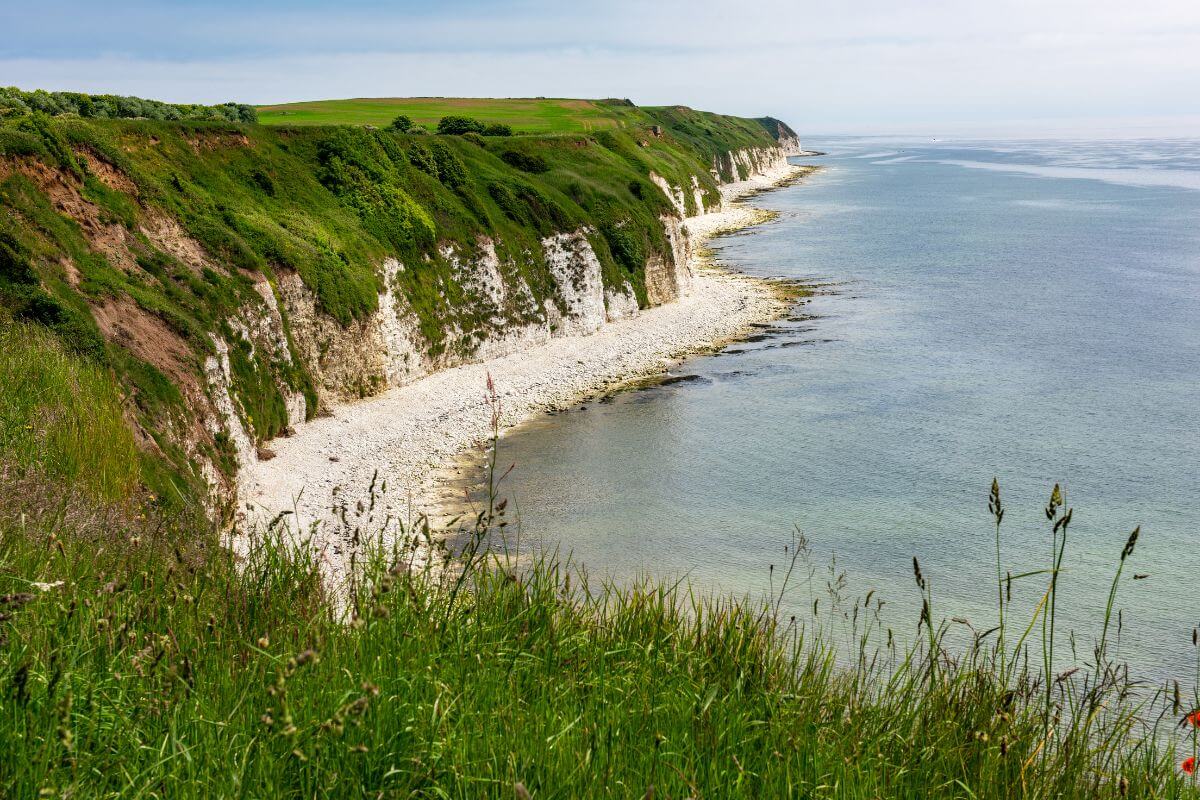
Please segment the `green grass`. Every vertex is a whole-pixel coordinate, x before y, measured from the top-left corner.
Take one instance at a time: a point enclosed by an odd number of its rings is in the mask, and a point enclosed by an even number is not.
[[[75,487],[90,500],[113,503],[128,499],[140,484],[139,455],[131,432],[123,416],[120,397],[108,374],[64,351],[58,340],[41,326],[0,322],[0,436],[0,467],[21,476],[33,472],[44,479]]]
[[[332,600],[323,590],[318,553],[281,545],[277,526],[238,562],[211,537],[184,536],[170,517],[79,516],[71,499],[17,492],[21,504],[0,505],[0,741],[0,795],[16,797],[254,797],[626,798],[631,797],[1196,798],[1196,785],[1176,768],[1176,760],[1196,748],[1195,729],[1175,726],[1192,707],[1131,701],[1129,680],[1101,654],[1098,669],[1044,683],[1037,660],[1042,642],[1018,639],[1041,620],[1007,620],[1007,645],[989,630],[950,653],[946,622],[932,612],[905,649],[873,620],[880,600],[831,596],[798,619],[781,613],[788,588],[806,585],[803,542],[792,542],[795,558],[776,599],[712,600],[677,584],[587,585],[553,558],[538,558],[517,570],[487,547],[508,529],[503,504],[492,491],[457,555],[432,549],[446,569],[421,568],[413,553],[426,551],[428,534],[379,521],[368,508],[349,514],[346,533],[365,543],[355,576]],[[917,591],[931,604],[934,589],[917,570]],[[1049,514],[1064,539],[1061,507]]]
[[[364,125],[387,126],[397,115],[405,115],[431,132],[443,116],[460,115],[476,118],[487,123],[508,123],[517,132],[576,133],[618,127],[625,123],[618,106],[590,100],[543,98],[356,98],[350,99],[314,101],[261,106],[257,108],[260,123],[270,125]]]
[[[620,129],[628,132],[644,145],[656,144],[650,129],[655,128],[707,157],[739,148],[771,145],[775,132],[796,135],[786,124],[772,118],[749,119],[696,111],[682,106],[637,107],[628,101],[549,98],[357,98],[290,103],[257,107],[258,119],[262,124],[285,126],[344,125],[386,127],[399,115],[408,116],[417,126],[433,132],[443,116],[466,116],[488,123],[510,124],[514,132],[528,134],[565,134],[596,133]]]

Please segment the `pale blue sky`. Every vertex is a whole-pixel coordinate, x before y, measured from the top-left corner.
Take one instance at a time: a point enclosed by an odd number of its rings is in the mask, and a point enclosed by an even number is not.
[[[335,97],[424,95],[628,97],[641,104],[680,103],[731,113],[780,115],[803,132],[850,132],[1024,135],[1073,133],[1200,134],[1200,3],[1195,0],[913,0],[682,2],[675,0],[386,2],[293,0],[272,2],[109,0],[105,2],[0,0],[0,84],[140,95],[169,100],[269,102]]]

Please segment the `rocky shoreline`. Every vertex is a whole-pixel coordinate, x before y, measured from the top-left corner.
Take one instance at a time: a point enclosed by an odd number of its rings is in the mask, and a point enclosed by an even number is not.
[[[789,305],[780,287],[772,282],[731,273],[710,264],[701,245],[712,236],[758,224],[770,218],[770,214],[735,200],[788,183],[810,170],[790,165],[722,187],[723,210],[689,218],[684,223],[693,246],[691,291],[679,299],[609,324],[587,335],[561,337],[521,352],[441,371],[372,398],[339,406],[329,415],[302,426],[294,436],[273,442],[274,457],[250,465],[240,474],[241,533],[234,533],[232,545],[245,546],[247,534],[282,518],[289,529],[311,539],[333,575],[345,574],[357,536],[401,523],[408,525],[425,513],[436,519],[445,504],[447,467],[491,434],[492,413],[485,390],[490,376],[499,400],[502,431],[547,411],[566,408],[584,398],[611,391],[630,382],[660,374],[683,357],[729,343],[745,335],[752,325],[779,318]]]

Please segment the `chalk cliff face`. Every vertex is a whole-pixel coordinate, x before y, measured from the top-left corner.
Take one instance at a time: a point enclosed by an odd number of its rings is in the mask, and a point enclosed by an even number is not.
[[[712,166],[712,174],[720,183],[730,183],[747,180],[752,176],[766,174],[786,167],[786,160],[789,153],[787,149],[781,146],[773,148],[747,148],[728,152],[715,157]]]
[[[772,135],[785,155],[791,156],[802,155],[804,151],[798,136],[792,128],[780,120],[769,117],[758,119],[758,122]]]
[[[370,316],[345,325],[320,310],[314,295],[295,272],[280,273],[275,289],[289,319],[292,339],[301,360],[307,365],[316,385],[317,395],[323,406],[375,393],[389,386],[405,383],[428,373],[431,369],[415,319],[393,290],[397,274],[403,267],[396,259],[386,259],[381,266],[384,289],[379,295],[377,311]]]
[[[665,216],[660,218],[669,247],[669,253],[653,256],[648,259],[645,268],[645,279],[648,301],[651,306],[661,305],[686,294],[690,288],[692,277],[690,262],[691,247],[686,230],[682,225],[681,217]]]
[[[600,263],[585,235],[585,230],[545,237],[541,242],[546,262],[557,287],[556,298],[562,305],[562,312],[558,314],[554,302],[547,301],[547,316],[553,315],[552,332],[556,335],[581,335],[596,332],[607,320],[603,285]]]
[[[786,136],[780,139],[780,147],[786,156],[796,156],[803,155],[805,152],[798,136]]]

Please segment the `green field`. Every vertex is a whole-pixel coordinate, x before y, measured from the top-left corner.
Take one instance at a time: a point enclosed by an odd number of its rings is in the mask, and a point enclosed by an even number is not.
[[[441,117],[449,115],[465,115],[490,123],[507,123],[519,132],[580,132],[621,126],[625,116],[638,116],[633,108],[617,102],[569,99],[531,98],[496,99],[484,98],[355,98],[270,105],[257,107],[261,124],[310,125],[349,124],[383,126],[402,113],[432,131]]]

